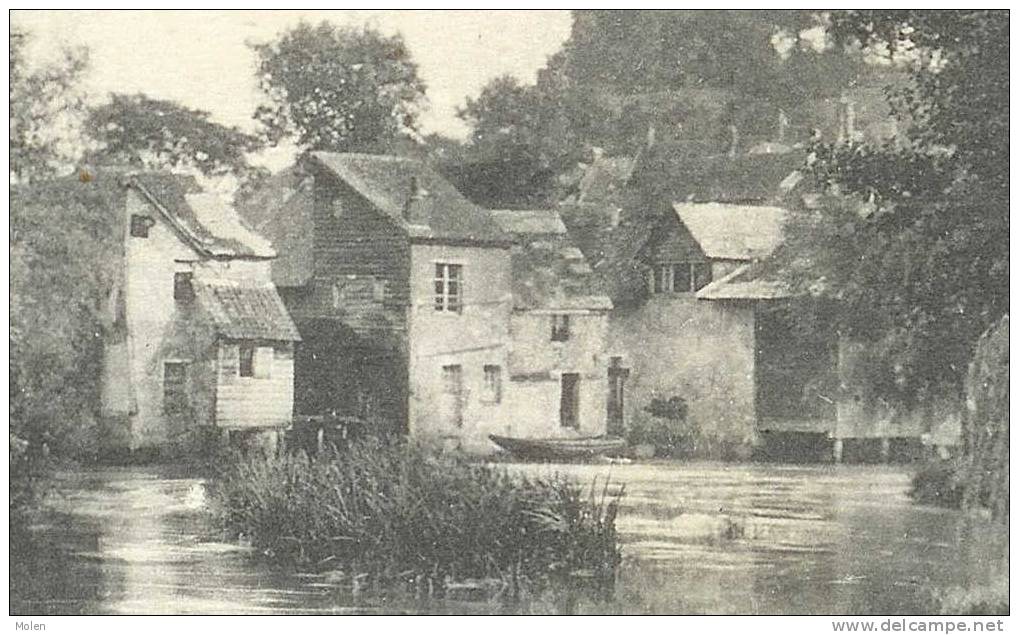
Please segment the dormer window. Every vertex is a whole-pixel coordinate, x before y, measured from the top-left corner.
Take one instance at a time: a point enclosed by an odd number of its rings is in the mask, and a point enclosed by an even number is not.
[[[148,238],[150,229],[156,222],[149,216],[136,214],[130,216],[130,236],[138,238]]]
[[[712,278],[711,264],[707,262],[682,262],[655,265],[651,272],[651,289],[654,294],[667,293],[685,293],[696,292],[711,282]]]
[[[174,275],[174,298],[177,303],[182,304],[189,304],[194,300],[193,276],[192,272],[176,272]]]

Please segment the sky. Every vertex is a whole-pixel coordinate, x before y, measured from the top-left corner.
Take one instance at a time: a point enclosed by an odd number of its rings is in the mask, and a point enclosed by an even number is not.
[[[352,25],[370,24],[385,33],[402,33],[427,89],[428,104],[420,119],[422,130],[463,138],[468,131],[455,113],[467,96],[476,96],[490,79],[508,73],[526,82],[534,82],[536,73],[568,37],[571,21],[567,11],[149,11],[13,11],[12,25],[29,29],[34,38],[27,55],[40,60],[52,57],[64,45],[86,45],[90,52],[91,68],[85,84],[90,93],[103,96],[110,92],[143,92],[152,97],[176,100],[184,105],[209,111],[217,122],[252,129],[252,115],[260,97],[253,77],[255,58],[247,43],[268,41],[302,19]]]

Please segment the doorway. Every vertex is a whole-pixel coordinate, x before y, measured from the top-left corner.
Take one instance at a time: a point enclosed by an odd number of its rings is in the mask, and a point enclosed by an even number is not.
[[[442,367],[442,387],[441,412],[444,423],[450,427],[459,428],[463,427],[463,380],[462,365],[446,365]]]
[[[579,429],[579,399],[580,375],[577,373],[563,373],[561,377],[561,390],[560,419],[561,427],[575,429]]]
[[[622,367],[622,357],[612,357],[608,371],[607,423],[607,433],[613,435],[623,435],[625,431],[625,422],[624,418],[625,406],[625,383],[629,373],[629,369]]]

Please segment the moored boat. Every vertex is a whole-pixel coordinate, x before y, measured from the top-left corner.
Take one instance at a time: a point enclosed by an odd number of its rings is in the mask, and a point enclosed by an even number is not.
[[[552,460],[590,458],[600,456],[620,456],[627,448],[627,442],[622,438],[606,436],[570,438],[552,438],[536,439],[505,437],[497,435],[489,435],[490,441],[519,458]]]

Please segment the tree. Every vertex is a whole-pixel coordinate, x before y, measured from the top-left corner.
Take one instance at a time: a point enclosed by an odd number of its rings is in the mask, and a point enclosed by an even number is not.
[[[897,402],[913,403],[946,390],[961,394],[964,375],[978,337],[1008,311],[1008,286],[1008,13],[969,10],[965,11],[849,11],[833,13],[830,31],[835,40],[910,66],[910,84],[890,94],[905,137],[881,144],[858,142],[818,145],[813,171],[822,186],[840,195],[818,215],[791,228],[789,252],[804,255],[796,277],[800,284],[833,301],[836,328],[842,333],[871,342],[889,369],[883,396]]]
[[[109,102],[90,110],[86,124],[87,131],[100,145],[90,159],[98,163],[110,163],[148,169],[167,168],[190,170],[212,177],[232,174],[243,180],[252,176],[254,172],[247,159],[247,153],[256,149],[258,142],[257,137],[212,121],[208,112],[188,108],[171,101],[155,99],[141,94],[130,95],[112,94]]]
[[[254,117],[263,125],[265,139],[272,144],[291,136],[304,150],[361,151],[382,148],[394,141],[402,131],[415,130],[418,105],[424,96],[424,86],[401,36],[386,36],[368,27],[357,29],[333,26],[326,21],[314,26],[303,22],[274,41],[253,46],[258,59],[257,74],[259,85],[269,102],[258,107]]]
[[[9,87],[10,109],[10,178],[13,183],[21,183],[63,172],[74,163],[82,150],[80,127],[84,112],[84,94],[80,88],[80,81],[88,67],[88,54],[86,48],[63,49],[59,61],[37,68],[31,67],[25,58],[25,48],[29,39],[29,33],[13,28],[10,35],[10,80]]]

